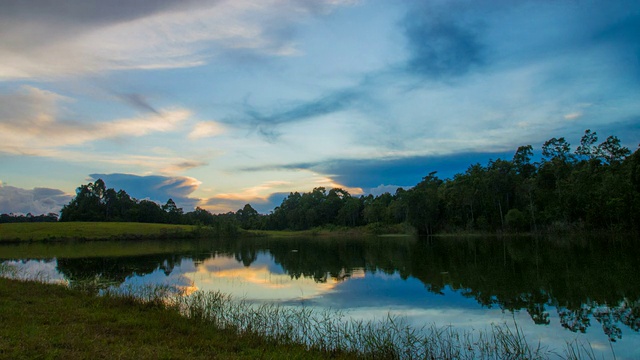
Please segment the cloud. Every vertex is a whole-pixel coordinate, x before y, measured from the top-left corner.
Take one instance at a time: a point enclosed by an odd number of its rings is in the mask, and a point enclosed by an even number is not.
[[[82,1],[70,0],[55,2],[40,0],[33,2],[10,0],[3,4],[0,16],[0,57],[4,60],[0,66],[0,79],[35,78],[53,78],[125,69],[157,69],[201,66],[213,58],[230,54],[251,54],[269,56],[287,56],[297,53],[293,40],[295,24],[303,18],[328,14],[334,7],[347,5],[351,2],[333,0],[306,2],[291,0],[271,0],[256,2],[250,0],[214,1],[121,1],[117,6],[97,0]]]
[[[161,112],[149,104],[149,103],[143,95],[134,93],[128,94],[117,94],[118,97],[133,107],[143,112],[151,112],[161,116]]]
[[[322,96],[306,101],[298,102],[277,110],[268,113],[259,111],[249,105],[245,104],[245,118],[240,120],[248,124],[252,129],[256,129],[262,136],[272,141],[277,140],[280,134],[275,129],[277,125],[302,121],[325,115],[334,113],[348,109],[363,101],[366,96],[366,92],[360,91],[360,87],[351,87],[332,91]],[[231,119],[232,123],[237,123],[239,119]]]
[[[30,213],[34,215],[53,213],[59,213],[63,206],[71,202],[72,196],[58,189],[44,188],[25,189],[11,186],[3,185],[0,181],[0,213],[6,213],[25,214]]]
[[[208,163],[199,161],[183,161],[183,162],[172,164],[160,170],[164,173],[179,173],[191,169],[208,165]],[[157,159],[154,159],[153,163],[157,163]]]
[[[572,112],[574,113],[569,113],[564,115],[564,119],[567,120],[575,120],[583,116],[584,115],[580,112]]]
[[[409,52],[409,58],[404,67],[409,73],[421,75],[429,78],[438,79],[465,75],[475,67],[482,65],[485,61],[483,53],[485,46],[481,41],[481,37],[477,25],[464,23],[459,11],[455,13],[440,9],[430,5],[413,8],[405,18],[402,24]]]
[[[471,164],[478,163],[485,165],[491,159],[509,159],[513,158],[513,152],[492,153],[485,152],[481,153],[467,153],[443,155],[416,156],[396,158],[366,159],[344,159],[330,160],[312,163],[302,163],[248,168],[242,169],[249,172],[281,169],[286,170],[300,169],[313,171],[324,174],[336,185],[327,187],[344,187],[348,189],[352,187],[362,187],[357,193],[375,192],[381,189],[389,190],[388,186],[393,187],[393,193],[397,187],[409,188],[421,181],[423,177],[434,171],[438,171],[437,176],[441,178],[449,178],[458,173],[463,173]]]
[[[221,124],[217,122],[213,121],[205,121],[201,122],[198,122],[188,136],[188,138],[193,139],[199,139],[203,138],[214,137],[223,134],[225,131],[225,127]]]
[[[0,94],[0,152],[15,154],[29,154],[47,156],[52,149],[73,145],[77,145],[103,139],[123,137],[139,137],[154,132],[166,132],[176,129],[178,124],[188,119],[191,114],[188,110],[180,109],[163,109],[157,112],[136,117],[93,123],[70,120],[59,120],[60,113],[65,111],[58,104],[73,102],[69,98],[44,90],[29,86],[23,86],[17,93]]]
[[[350,187],[337,182],[329,176],[325,176],[309,171],[298,171],[297,178],[293,178],[289,181],[268,181],[255,186],[244,188],[237,192],[229,193],[220,193],[203,200],[200,206],[215,213],[231,211],[235,211],[248,203],[261,213],[267,213],[275,208],[275,206],[279,206],[283,199],[291,192],[308,192],[317,187],[325,187],[326,189],[337,188],[341,188],[353,195],[358,195],[362,194],[362,189],[358,187]],[[286,166],[281,168],[285,170]]]
[[[137,199],[148,199],[163,204],[170,198],[180,207],[186,212],[193,210],[201,200],[189,197],[199,186],[201,182],[194,178],[181,176],[161,176],[157,175],[141,176],[131,174],[115,173],[113,174],[89,174],[90,178],[94,181],[98,179],[102,179],[108,188],[113,188],[116,190],[123,189],[131,196]]]

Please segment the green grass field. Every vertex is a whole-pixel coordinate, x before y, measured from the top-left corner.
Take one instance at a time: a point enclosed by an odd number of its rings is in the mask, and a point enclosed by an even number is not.
[[[195,230],[196,226],[186,225],[152,224],[146,223],[117,222],[53,222],[49,223],[16,223],[0,224],[0,242],[5,241],[36,241],[60,239],[105,239],[129,236],[143,236],[147,237],[156,235],[160,235],[186,233]]]

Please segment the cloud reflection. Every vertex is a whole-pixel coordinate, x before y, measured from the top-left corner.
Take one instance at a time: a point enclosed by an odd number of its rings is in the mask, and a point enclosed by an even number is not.
[[[285,273],[279,265],[274,266],[267,255],[258,254],[257,259],[250,268],[230,257],[216,256],[206,260],[201,264],[197,265],[195,271],[179,274],[189,278],[198,289],[208,291],[220,291],[224,293],[234,294],[239,297],[249,300],[262,301],[267,300],[290,301],[299,301],[320,296],[334,289],[339,281],[331,278],[327,282],[319,283],[310,278],[303,277],[296,279]]]

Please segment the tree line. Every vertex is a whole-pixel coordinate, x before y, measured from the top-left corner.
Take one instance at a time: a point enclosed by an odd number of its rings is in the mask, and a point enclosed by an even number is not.
[[[178,207],[173,199],[168,199],[164,206],[147,199],[139,200],[133,198],[123,190],[116,191],[112,188],[107,188],[103,180],[99,179],[94,182],[83,185],[76,189],[76,196],[66,205],[61,210],[59,221],[118,222],[162,223],[171,224],[187,224],[209,226],[216,228],[218,234],[235,234],[239,227],[236,219],[237,215],[233,212],[215,215],[201,208],[197,208],[193,211],[185,213],[182,208]]]
[[[123,190],[108,189],[101,179],[78,188],[75,197],[61,210],[60,221],[128,221],[199,225],[260,230],[306,230],[322,227],[342,226],[346,227],[367,226],[372,230],[387,229],[408,224],[420,234],[427,235],[439,232],[472,231],[490,232],[501,231],[596,230],[640,231],[640,149],[633,152],[620,145],[620,140],[612,135],[599,144],[597,133],[586,130],[577,148],[572,153],[570,144],[562,137],[549,139],[542,146],[542,158],[537,163],[533,161],[533,147],[529,145],[519,147],[511,160],[499,159],[491,160],[484,166],[478,163],[470,165],[464,173],[457,174],[450,179],[439,179],[436,172],[430,173],[411,189],[398,188],[394,194],[386,193],[376,196],[353,196],[343,189],[318,187],[307,193],[292,192],[268,215],[259,214],[249,203],[235,212],[215,215],[201,208],[186,213],[170,198],[164,206],[149,200],[135,200]]]
[[[586,130],[577,148],[572,153],[570,144],[563,137],[550,139],[542,145],[542,159],[537,162],[532,161],[534,154],[532,145],[520,146],[511,160],[500,159],[490,160],[486,166],[477,163],[470,165],[464,173],[457,174],[450,179],[440,179],[434,171],[412,188],[407,190],[400,188],[393,194],[387,193],[377,196],[352,197],[345,190],[317,188],[307,193],[292,193],[268,215],[246,224],[255,228],[303,230],[325,225],[382,227],[396,224],[409,223],[420,234],[426,235],[441,232],[472,231],[493,232],[498,231],[601,230],[640,231],[640,152],[631,153],[614,135],[599,143],[596,132]]]
[[[26,215],[20,214],[14,214],[12,213],[8,214],[2,213],[4,214],[0,214],[0,223],[14,223],[37,222],[54,222],[58,221],[58,213],[51,213],[38,215],[34,215],[31,213],[27,213]]]

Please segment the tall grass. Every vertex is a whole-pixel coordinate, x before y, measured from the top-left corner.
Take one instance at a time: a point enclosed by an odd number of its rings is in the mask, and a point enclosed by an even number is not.
[[[189,295],[170,297],[168,303],[186,316],[222,329],[231,329],[239,333],[262,337],[281,344],[303,344],[310,348],[332,353],[355,353],[370,359],[545,359],[558,355],[540,344],[530,345],[518,325],[492,324],[489,329],[472,331],[459,331],[450,326],[441,327],[434,325],[417,328],[410,326],[404,318],[390,315],[382,319],[365,321],[350,318],[344,312],[333,310],[323,310],[267,304],[256,305],[243,300],[236,300],[223,293],[198,291]],[[566,358],[581,358],[586,348],[578,341],[567,344]]]

